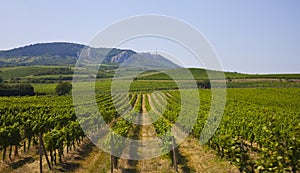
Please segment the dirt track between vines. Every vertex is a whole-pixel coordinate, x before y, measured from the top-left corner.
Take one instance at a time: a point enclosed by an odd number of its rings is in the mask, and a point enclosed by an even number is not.
[[[159,157],[148,159],[138,160],[133,160],[119,159],[119,166],[118,170],[114,170],[117,172],[145,172],[149,173],[164,172],[175,172],[173,168],[172,167],[171,159],[165,156],[157,156]],[[141,145],[143,146],[133,147],[131,151],[131,152],[135,152],[136,156],[153,152],[157,149],[156,143],[152,143],[145,142],[147,141],[157,137],[157,135],[154,126],[151,124],[147,125],[136,125],[132,128],[130,132],[130,136],[135,139],[142,141],[146,143]],[[142,96],[142,108],[139,116],[141,124],[146,124],[146,123],[151,121],[148,116],[145,104],[145,99],[146,95],[144,93]],[[128,152],[127,150],[126,153]]]
[[[231,173],[239,172],[237,168],[229,163],[228,161],[220,160],[213,151],[199,144],[198,140],[190,136],[182,142],[176,150],[176,155],[178,162],[178,172],[188,173],[189,172],[209,172],[213,173],[218,172]],[[80,173],[89,172],[101,172],[106,173],[110,172],[110,156],[99,149],[86,138],[83,143],[64,157],[64,162],[55,166],[54,170],[49,170],[45,159],[43,159],[43,166],[44,172],[52,173],[53,172],[76,172]],[[170,155],[163,155],[150,159],[137,161],[133,160],[119,159],[118,169],[114,169],[115,173],[124,172],[143,172],[147,173],[168,172],[175,172]],[[4,172],[8,173],[12,172],[16,173],[31,172],[38,172],[39,160],[35,150],[33,149],[26,154],[20,153],[21,157],[11,162],[10,161],[2,162],[0,164],[0,173]],[[154,126],[151,124],[147,125],[134,125],[128,135],[137,140],[148,140],[157,136]],[[143,94],[141,114],[140,116],[141,122],[150,122],[149,117],[147,114],[145,102],[145,98],[148,97],[149,105],[154,112],[162,116],[160,112],[155,107],[155,105],[159,104],[163,105],[156,96],[149,94]],[[137,148],[132,148],[132,153],[138,155],[144,153],[146,149],[150,153],[156,146],[147,145],[149,146],[141,146]],[[17,168],[12,168],[11,165],[15,165],[20,162],[25,164],[19,164]],[[32,158],[29,160],[25,158],[27,158]]]

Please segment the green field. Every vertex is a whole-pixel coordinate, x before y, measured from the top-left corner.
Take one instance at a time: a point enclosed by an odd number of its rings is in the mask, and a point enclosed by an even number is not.
[[[219,127],[215,134],[206,145],[217,151],[217,155],[230,161],[239,167],[240,170],[248,172],[253,170],[268,171],[268,172],[288,170],[299,170],[300,123],[299,104],[300,89],[294,88],[266,88],[258,89],[255,88],[251,89],[227,89],[227,102],[223,118]],[[21,150],[21,145],[26,144],[33,139],[37,139],[39,131],[43,131],[43,136],[47,150],[51,154],[56,147],[58,153],[62,151],[61,148],[72,148],[71,141],[81,139],[82,132],[80,132],[72,106],[72,100],[71,96],[37,96],[33,97],[2,97],[0,104],[1,143],[2,153],[4,148],[11,146],[18,145]],[[158,136],[164,135],[176,120],[178,115],[176,113],[180,108],[180,95],[176,90],[170,91],[164,90],[163,92],[149,95],[138,92],[133,92],[130,97],[135,110],[140,110],[143,103],[142,98],[147,100],[145,104],[148,110],[154,109],[153,105],[149,104],[149,100],[156,100],[153,104],[157,105],[155,109],[159,109],[162,100],[156,99],[164,95],[167,99],[167,112],[163,113],[163,117],[154,122],[154,127]],[[112,126],[116,133],[125,137],[130,134],[130,129],[135,128],[132,124],[127,122],[124,118],[120,118],[113,105],[111,96],[108,94],[99,94],[97,98],[99,109],[107,124],[113,122]],[[211,90],[199,90],[200,98],[200,109],[198,113],[198,120],[193,128],[192,135],[197,140],[206,121],[210,107]],[[81,119],[81,123],[86,124],[91,129],[98,126],[92,119],[98,117],[90,116],[87,120]],[[120,103],[124,101],[125,95],[120,94],[116,98]],[[62,142],[52,146],[51,140],[58,140]],[[115,143],[115,147],[124,145],[120,141]],[[24,134],[21,132],[24,128],[31,130]],[[75,136],[68,137],[68,131],[72,132]],[[57,134],[60,138],[53,138]],[[180,129],[185,130],[184,125]]]
[[[22,78],[23,80],[33,78],[37,79],[39,78],[44,79],[42,78],[50,77],[58,75],[65,76],[71,76],[73,73],[73,67],[69,66],[21,66],[17,67],[0,67],[0,73],[4,80],[10,81],[18,78]],[[300,79],[300,74],[248,74],[233,72],[224,72],[226,78],[229,79],[280,79],[284,80],[293,79]],[[161,72],[150,70],[152,71],[147,71],[141,74],[137,79],[144,80],[170,80],[171,78],[163,72],[172,73],[182,80],[186,79],[185,76],[180,75],[184,69],[176,69],[174,70],[164,70]],[[195,80],[204,80],[208,79],[208,72],[210,75],[210,80],[218,79],[217,75],[221,72],[215,71],[202,69],[198,68],[199,69],[193,68],[189,68],[189,70],[193,76]],[[117,65],[101,65],[98,75],[99,78],[109,78],[113,76],[114,72],[117,68]],[[89,73],[83,69],[78,69],[84,74]],[[127,69],[126,72],[131,71]],[[122,68],[120,71],[122,72]]]
[[[275,81],[250,81],[242,82],[236,81],[226,82],[227,88],[300,88],[300,82]],[[178,89],[178,87],[174,81],[166,80],[160,80],[156,81],[150,80],[143,80],[139,81],[134,81],[132,82],[130,90],[133,91],[144,91],[163,90]],[[38,95],[42,95],[46,94],[55,95],[55,88],[57,85],[57,83],[33,83],[32,86],[34,87],[35,91]],[[104,93],[109,93],[111,89],[111,82],[110,78],[105,80],[97,80],[95,84],[95,92],[99,94]],[[182,81],[180,82],[185,83],[189,86],[189,82],[187,81]]]

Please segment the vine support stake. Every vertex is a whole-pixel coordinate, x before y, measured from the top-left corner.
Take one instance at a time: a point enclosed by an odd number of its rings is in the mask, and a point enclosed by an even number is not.
[[[48,166],[51,171],[52,168],[50,162],[48,158],[48,157],[44,143],[42,137],[41,139],[42,147],[45,155]]]
[[[111,140],[110,138],[111,142],[110,140],[111,144],[111,159],[110,157],[111,161],[111,165],[110,167],[111,169],[111,173],[113,173],[114,166],[115,162],[113,154],[114,145],[113,140],[113,134],[111,134]]]
[[[42,149],[42,141],[41,143],[42,139],[42,133],[39,133],[39,158],[40,156],[39,161],[39,165],[40,173],[44,172],[42,170],[42,154],[43,156]]]
[[[174,167],[176,172],[178,172],[177,161],[176,157],[175,144],[175,140],[173,135],[171,138],[172,142],[172,146],[173,156],[173,161]]]

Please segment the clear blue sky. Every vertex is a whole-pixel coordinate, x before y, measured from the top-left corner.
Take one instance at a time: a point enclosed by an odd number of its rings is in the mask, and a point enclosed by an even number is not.
[[[214,47],[225,70],[252,73],[285,73],[289,72],[300,73],[300,1],[296,0],[264,0],[240,1],[236,0],[216,1],[200,1],[148,0],[115,0],[99,1],[53,0],[49,1],[43,0],[3,0],[0,4],[0,16],[1,22],[0,31],[0,50],[9,49],[34,43],[43,42],[61,41],[81,43],[86,43],[99,31],[105,27],[118,20],[135,15],[148,14],[158,14],[170,16],[180,19],[192,25],[204,34]]]

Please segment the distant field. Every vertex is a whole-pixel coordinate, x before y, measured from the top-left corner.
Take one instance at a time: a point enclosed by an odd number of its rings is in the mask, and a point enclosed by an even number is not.
[[[34,79],[54,77],[51,75],[64,76],[72,76],[73,72],[73,68],[69,66],[22,66],[18,67],[1,67],[0,69],[1,73],[0,73],[4,80],[8,80],[20,78],[25,79],[36,78]],[[226,78],[231,80],[232,79],[263,79],[261,78],[270,79],[280,79],[284,80],[293,79],[300,79],[300,74],[246,74],[234,72],[224,72]],[[190,68],[189,70],[195,80],[204,80],[208,79],[208,72],[210,75],[210,79],[219,79],[220,72],[216,71],[202,69]],[[147,71],[139,75],[138,79],[143,80],[171,80],[170,76],[166,75],[165,73],[151,70],[152,71]],[[98,78],[108,78],[113,77],[114,71],[117,67],[114,65],[102,65],[98,74],[97,73]],[[174,70],[166,70],[166,72],[174,74],[177,78],[182,80],[186,79],[186,76],[182,75],[182,69],[178,69]],[[126,73],[131,74],[130,70],[122,70],[121,68],[120,73]],[[88,73],[83,70],[82,71],[83,75]],[[133,73],[135,71],[132,69]]]
[[[178,88],[176,84],[172,81],[164,81],[158,82],[160,81],[155,82],[151,81],[135,81],[133,82],[132,82],[130,87],[130,91],[134,92],[141,91],[150,91],[148,92],[155,90],[165,90],[176,89]],[[33,84],[32,84],[35,90],[35,92],[39,95],[43,94],[42,95],[46,94],[55,95],[55,88],[57,85],[57,83],[35,83]],[[95,84],[95,91],[97,94],[110,93],[111,91],[111,83],[112,81],[108,79],[109,80],[97,80]],[[80,82],[78,86],[83,88],[87,85],[91,85],[91,83],[89,82]],[[128,82],[129,81],[124,81],[124,84]]]
[[[35,93],[39,95],[42,94],[47,94],[54,95],[55,93],[55,88],[57,84],[56,83],[46,84],[38,83],[36,84],[32,84],[33,88],[34,86]]]
[[[300,82],[294,82],[278,81],[274,82],[274,81],[255,82],[251,81],[247,82],[240,82],[234,81],[236,82],[227,82],[227,88],[300,88]],[[131,83],[130,90],[132,92],[144,91],[145,92],[150,92],[154,90],[171,90],[178,89],[178,87],[174,81],[166,80],[157,81],[149,80],[146,80],[142,81],[134,81]],[[42,95],[46,94],[55,95],[55,88],[57,84],[58,83],[35,83],[33,84],[32,84],[35,90],[35,92],[39,95],[43,94]],[[108,80],[97,80],[95,84],[95,91],[97,94],[110,93],[111,89],[111,80],[107,79]],[[82,86],[84,86],[88,83],[84,82],[81,82]],[[190,82],[184,82],[188,84]]]
[[[73,74],[73,67],[69,66],[20,66],[18,67],[1,67],[0,70],[0,75],[5,81],[11,83],[9,82],[16,83],[14,82],[36,83],[51,83],[56,82],[60,80],[72,80]],[[98,78],[109,78],[113,77],[113,70],[115,67],[115,65],[102,65],[97,75]],[[88,70],[83,69],[79,69],[79,72],[77,76],[85,77],[89,76]]]
[[[269,79],[300,79],[300,74],[246,74],[234,72],[224,72],[225,78],[230,79],[260,79],[264,78]],[[210,75],[210,79],[220,79],[219,77],[221,73],[217,71],[208,70],[202,69],[191,68],[189,69],[195,80],[207,80],[208,78],[208,72]],[[150,72],[146,72],[137,79],[144,80],[153,80],[157,79],[162,80],[169,80],[172,78],[166,74],[162,72],[157,72],[154,71]],[[186,79],[186,76],[182,75],[181,74],[183,70],[181,69],[178,69],[174,70],[170,70],[166,72],[171,73],[179,79]]]
[[[18,67],[6,67],[0,68],[1,74],[4,80],[8,80],[20,78],[36,76],[51,75],[56,75],[73,74],[73,72],[71,68],[70,67],[62,66],[31,66],[29,67],[25,66],[22,66]]]

